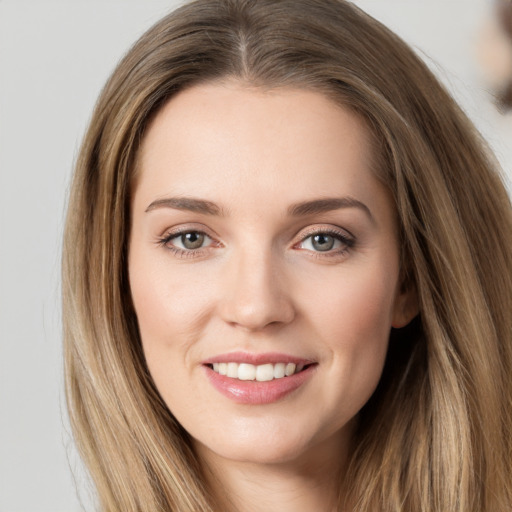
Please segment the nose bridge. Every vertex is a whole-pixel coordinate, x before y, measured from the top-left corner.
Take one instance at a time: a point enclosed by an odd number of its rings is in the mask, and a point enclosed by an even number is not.
[[[227,270],[228,275],[226,281],[228,285],[223,300],[223,315],[226,322],[251,330],[259,330],[271,324],[284,324],[289,322],[296,316],[290,294],[286,286],[280,259],[275,255],[270,247],[266,249],[251,247],[232,254]]]

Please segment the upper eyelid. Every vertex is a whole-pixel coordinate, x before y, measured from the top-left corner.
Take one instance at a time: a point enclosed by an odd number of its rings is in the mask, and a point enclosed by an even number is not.
[[[195,232],[203,234],[211,238],[218,238],[218,236],[213,230],[202,224],[193,223],[195,224],[186,225],[180,224],[172,227],[168,227],[162,231],[160,238],[171,238],[186,233]]]
[[[324,225],[304,229],[300,230],[294,238],[299,238],[300,241],[302,241],[313,235],[325,233],[330,234],[337,234],[345,238],[349,238],[354,241],[356,238],[350,231],[345,228],[340,227],[331,225],[330,226]]]

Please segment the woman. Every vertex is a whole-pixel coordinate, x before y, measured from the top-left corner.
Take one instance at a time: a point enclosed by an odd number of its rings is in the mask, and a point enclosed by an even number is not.
[[[202,510],[505,511],[512,507],[512,477],[511,206],[492,159],[470,123],[428,70],[399,38],[349,3],[339,0],[197,0],[173,12],[144,35],[120,63],[100,97],[79,157],[70,200],[64,251],[64,305],[67,396],[77,443],[94,479],[102,510]]]

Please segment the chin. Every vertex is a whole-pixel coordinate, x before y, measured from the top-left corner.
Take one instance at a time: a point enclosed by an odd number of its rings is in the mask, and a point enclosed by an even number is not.
[[[340,439],[340,449],[343,444],[342,440],[350,429],[343,427],[333,431],[320,432],[306,428],[303,422],[300,426],[288,423],[274,424],[268,418],[259,425],[238,425],[232,430],[224,429],[222,438],[212,439],[211,434],[206,437],[208,444],[196,440],[196,448],[200,454],[208,458],[208,454],[235,462],[264,465],[285,464],[299,461],[305,456],[309,461],[311,456],[322,452],[324,443],[332,447],[331,441],[335,438]]]
[[[246,464],[267,465],[279,465],[291,463],[296,461],[304,451],[303,447],[299,448],[296,444],[284,443],[280,440],[275,442],[270,441],[262,445],[258,445],[245,443],[226,443],[225,445],[209,447],[202,445],[202,451],[212,452],[217,457],[234,462]]]

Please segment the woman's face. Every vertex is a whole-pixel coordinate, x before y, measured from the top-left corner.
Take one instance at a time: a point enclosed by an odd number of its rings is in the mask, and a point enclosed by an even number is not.
[[[348,444],[354,418],[376,388],[384,364],[390,328],[408,323],[411,298],[400,292],[397,229],[392,203],[386,190],[372,174],[372,148],[366,127],[355,115],[315,92],[285,89],[264,92],[231,82],[196,86],[177,95],[158,113],[143,139],[139,162],[139,175],[134,189],[129,255],[129,274],[132,295],[147,363],[158,390],[175,417],[191,435],[199,452],[211,457],[266,463],[291,461],[320,449],[337,450]]]

